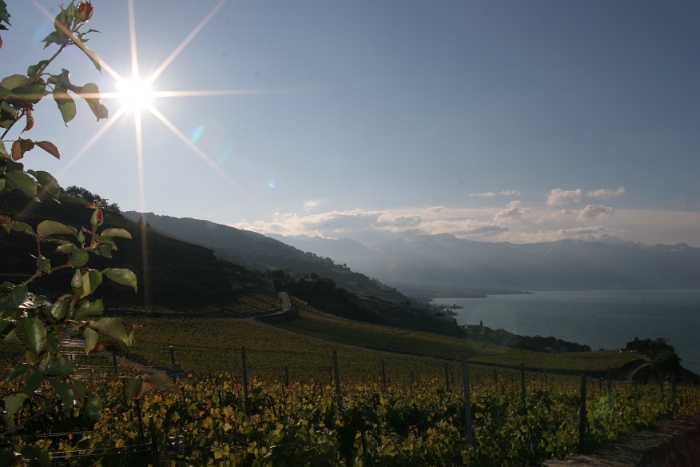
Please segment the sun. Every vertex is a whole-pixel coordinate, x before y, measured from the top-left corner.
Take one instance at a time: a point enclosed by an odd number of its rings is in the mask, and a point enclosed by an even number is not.
[[[117,95],[121,100],[124,107],[131,110],[143,110],[151,106],[154,100],[155,94],[148,80],[138,79],[121,79],[116,81]]]

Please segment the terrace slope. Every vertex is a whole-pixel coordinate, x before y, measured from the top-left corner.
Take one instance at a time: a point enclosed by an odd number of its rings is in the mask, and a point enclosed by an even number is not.
[[[105,304],[110,311],[144,309],[163,312],[228,312],[237,315],[273,311],[278,297],[268,282],[258,276],[256,272],[215,256],[211,249],[179,240],[149,229],[142,230],[141,226],[115,212],[104,211],[105,219],[103,227],[117,227],[126,229],[132,234],[133,240],[115,239],[119,248],[110,259],[92,257],[88,266],[100,269],[108,267],[129,268],[138,276],[140,290],[136,294],[129,288],[105,280],[95,293],[95,298],[105,298]],[[62,194],[60,204],[50,200],[35,204],[16,192],[9,192],[0,197],[0,214],[9,215],[13,220],[25,222],[34,227],[43,220],[54,220],[74,227],[89,226],[91,211],[85,208],[85,202]],[[31,276],[37,268],[29,255],[36,254],[36,242],[28,235],[14,232],[8,235],[0,228],[0,282],[8,281],[16,283]],[[39,279],[32,286],[33,291],[55,297],[66,293],[72,272],[67,269]],[[46,243],[41,252],[57,266],[65,261],[65,255],[53,253],[54,246]]]

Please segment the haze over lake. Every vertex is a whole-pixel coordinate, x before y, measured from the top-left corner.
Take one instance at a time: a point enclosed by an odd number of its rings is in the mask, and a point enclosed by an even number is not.
[[[434,298],[433,303],[461,305],[464,309],[458,309],[456,318],[459,324],[478,324],[482,319],[484,325],[496,329],[500,328],[522,335],[554,336],[564,340],[590,345],[593,350],[620,348],[635,337],[644,338],[666,337],[682,359],[682,365],[700,374],[700,291],[557,291],[520,295],[496,295],[481,299],[457,298]]]

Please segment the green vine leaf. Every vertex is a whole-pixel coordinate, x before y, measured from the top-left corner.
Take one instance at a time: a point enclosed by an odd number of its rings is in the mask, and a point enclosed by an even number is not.
[[[103,318],[96,322],[92,321],[90,323],[90,327],[112,338],[120,340],[126,344],[128,343],[128,337],[123,327],[121,320],[117,318]]]
[[[54,101],[55,101],[65,124],[73,120],[77,112],[77,108],[74,99],[67,93],[67,89],[63,86],[57,84],[54,89],[53,94]]]
[[[4,78],[0,83],[0,86],[8,90],[12,90],[19,87],[23,86],[29,79],[27,76],[19,74],[15,74]]]
[[[9,227],[12,231],[20,232],[24,232],[31,235],[35,235],[34,230],[28,224],[19,222],[12,222]]]
[[[37,259],[37,264],[40,271],[44,273],[49,273],[51,269],[51,263],[49,259],[44,256],[42,256]]]
[[[16,170],[5,172],[5,178],[11,186],[20,190],[29,197],[34,198],[37,194],[37,185],[34,179],[28,175],[24,171]]]
[[[8,12],[6,8],[6,4],[5,4],[4,0],[0,2],[0,22],[4,22],[9,25],[11,25],[9,21],[10,14]]]
[[[40,223],[37,227],[37,233],[40,237],[44,238],[53,235],[60,235],[67,234],[72,235],[73,233],[68,227],[60,223],[55,221],[45,220]]]
[[[50,378],[49,380],[53,386],[57,394],[62,401],[65,407],[64,412],[67,416],[72,409],[74,397],[74,392],[72,387],[67,384],[60,381],[55,378]]]
[[[88,316],[100,315],[103,313],[104,307],[101,299],[94,302],[82,301],[74,312],[73,320],[79,321]]]
[[[102,274],[97,270],[89,269],[85,268],[80,270],[82,285],[82,289],[78,295],[79,298],[83,298],[93,293],[102,282]],[[84,251],[83,249],[78,251]]]
[[[15,286],[12,290],[12,304],[16,307],[20,307],[28,298],[28,288],[26,284],[22,284]]]
[[[44,373],[40,371],[33,371],[27,376],[23,391],[25,395],[29,398],[33,398],[34,392],[41,386],[44,377]]]
[[[36,178],[42,186],[52,197],[56,198],[59,194],[61,189],[56,179],[49,173],[45,171],[40,171],[28,170],[27,172]],[[37,145],[41,145],[38,142]]]
[[[20,322],[25,334],[27,340],[27,344],[30,350],[33,354],[38,356],[42,351],[46,338],[46,330],[40,319],[35,317],[20,318]]]
[[[22,393],[16,393],[18,394],[13,394],[5,397],[5,410],[7,411],[7,415],[10,416],[14,415],[22,406],[26,397],[26,395]]]
[[[41,41],[45,43],[44,50],[50,45],[54,43],[60,46],[62,46],[69,43],[70,39],[64,34],[62,32],[54,31],[48,35]]]
[[[56,376],[60,375],[69,376],[75,372],[76,368],[75,364],[64,358],[55,358],[49,362],[46,368],[46,374],[49,376]]]
[[[55,251],[56,253],[69,254],[71,253],[73,244],[69,243],[65,243],[58,246]]]
[[[101,234],[101,236],[116,237],[123,238],[132,239],[132,237],[130,233],[126,230],[121,228],[109,228],[104,230]]]
[[[81,249],[70,256],[70,262],[73,267],[79,268],[86,264],[89,260],[89,255],[87,251]]]
[[[94,348],[98,340],[99,334],[94,329],[86,328],[83,333],[85,342],[85,352],[87,356]]]
[[[101,420],[102,402],[99,396],[94,394],[86,398],[84,410],[84,415],[93,421],[98,422]]]
[[[52,317],[60,321],[65,316],[69,306],[72,296],[70,295],[65,295],[60,298],[52,305],[51,312]]]
[[[29,66],[27,72],[27,76],[32,77],[43,67],[47,65],[50,62],[47,60],[41,60],[41,61],[34,65]]]
[[[138,292],[137,281],[136,275],[128,269],[120,268],[108,268],[104,270],[103,269],[102,274],[106,275],[108,278],[120,284],[131,286],[135,292]]]
[[[29,368],[29,365],[23,363],[15,366],[11,369],[5,377],[5,381],[9,382],[22,375],[22,374],[26,373]]]
[[[97,85],[93,83],[88,83],[80,89],[80,94],[86,101],[94,115],[96,116],[98,121],[101,119],[108,118],[109,111],[101,102],[99,96],[100,91]]]

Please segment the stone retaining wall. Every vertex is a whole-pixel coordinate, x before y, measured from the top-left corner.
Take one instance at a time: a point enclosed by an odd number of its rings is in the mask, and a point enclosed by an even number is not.
[[[700,467],[700,411],[694,415],[684,419],[667,421],[661,423],[653,429],[624,437],[595,451],[590,455],[571,455],[562,461],[548,461],[542,464],[543,467],[681,467]]]

